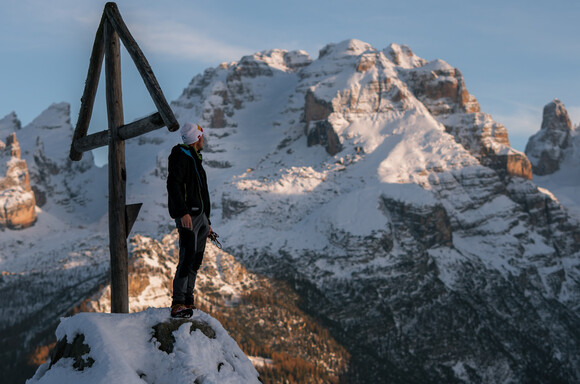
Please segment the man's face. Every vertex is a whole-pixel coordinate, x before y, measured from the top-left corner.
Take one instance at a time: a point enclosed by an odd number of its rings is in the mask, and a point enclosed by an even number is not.
[[[205,140],[203,134],[198,141],[193,144],[193,145],[197,151],[201,151],[204,147],[204,142]]]

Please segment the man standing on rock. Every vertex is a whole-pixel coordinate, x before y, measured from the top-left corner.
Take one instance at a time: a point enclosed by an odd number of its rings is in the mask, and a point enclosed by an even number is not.
[[[171,317],[190,317],[195,309],[194,300],[194,291],[197,274],[203,259],[207,237],[212,231],[210,220],[210,202],[206,174],[203,168],[201,152],[204,146],[203,130],[198,124],[186,123],[181,127],[182,144],[177,145],[173,148],[168,160],[168,176],[167,180],[168,206],[170,216],[175,219],[179,234],[179,261],[173,283],[173,291],[171,313]]]

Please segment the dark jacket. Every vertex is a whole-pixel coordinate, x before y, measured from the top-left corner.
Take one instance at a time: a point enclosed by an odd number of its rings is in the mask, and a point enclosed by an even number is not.
[[[201,155],[194,150],[182,145],[177,145],[173,148],[168,160],[168,176],[167,180],[168,202],[168,208],[170,216],[175,219],[180,218],[187,214],[198,216],[203,211],[209,220],[211,207],[205,170],[203,169]]]

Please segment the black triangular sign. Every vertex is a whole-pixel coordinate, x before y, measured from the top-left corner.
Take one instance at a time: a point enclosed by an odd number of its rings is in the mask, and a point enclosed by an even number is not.
[[[128,238],[130,232],[138,216],[140,210],[142,206],[142,203],[135,203],[137,204],[126,205],[125,208],[126,230],[126,237]]]

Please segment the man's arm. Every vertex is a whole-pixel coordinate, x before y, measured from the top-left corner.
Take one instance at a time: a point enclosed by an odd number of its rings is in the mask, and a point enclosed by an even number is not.
[[[168,176],[167,180],[168,202],[168,209],[172,218],[183,218],[184,216],[189,214],[185,199],[185,165],[183,161],[180,161],[179,156],[173,151],[169,157],[168,162]]]

